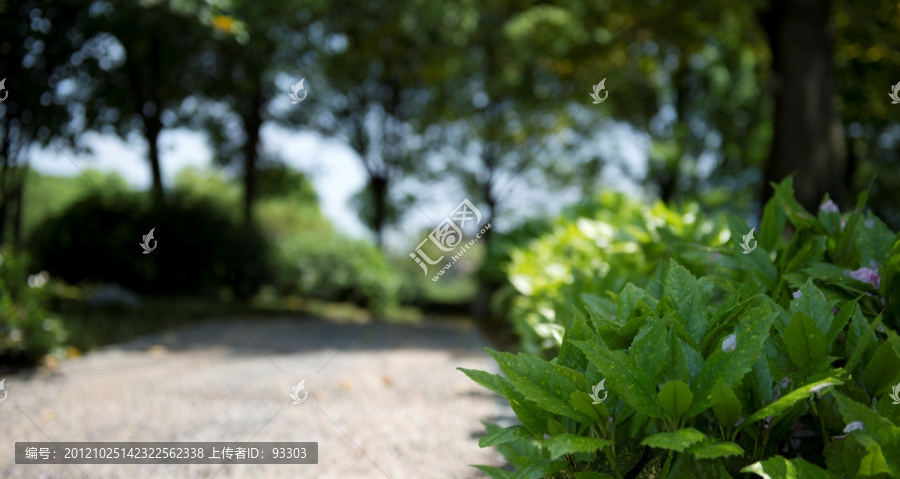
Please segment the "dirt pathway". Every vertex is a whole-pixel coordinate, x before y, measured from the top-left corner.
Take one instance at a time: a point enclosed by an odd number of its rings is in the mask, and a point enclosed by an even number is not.
[[[491,449],[478,449],[477,437],[484,431],[480,421],[492,421],[508,413],[492,395],[469,380],[456,367],[496,370],[492,360],[483,350],[487,341],[470,324],[430,322],[416,326],[334,324],[321,321],[288,319],[251,321],[219,320],[132,341],[65,362],[52,375],[10,375],[5,382],[8,398],[0,406],[0,477],[81,478],[156,477],[177,478],[466,478],[483,476],[468,464],[499,465],[503,460]],[[15,441],[318,441],[319,463],[314,465],[15,465],[13,457]],[[290,388],[304,378],[309,397],[300,405],[291,405]]]

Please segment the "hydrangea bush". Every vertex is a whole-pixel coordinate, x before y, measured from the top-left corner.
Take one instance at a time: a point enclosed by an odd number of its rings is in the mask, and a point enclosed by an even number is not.
[[[734,477],[746,472],[769,478],[900,477],[900,337],[896,334],[900,262],[900,238],[873,216],[857,210],[843,214],[827,200],[816,216],[804,211],[795,200],[789,179],[776,187],[776,195],[765,207],[757,240],[701,250],[712,267],[707,274],[696,274],[672,258],[660,263],[644,288],[629,282],[614,293],[600,295],[569,314],[557,317],[564,331],[556,357],[548,361],[534,355],[491,352],[503,374],[461,369],[474,381],[508,400],[521,423],[505,428],[490,424],[478,444],[498,447],[516,471],[476,466],[493,478],[665,478]],[[733,238],[742,239],[751,229],[739,219],[728,220]],[[865,194],[856,204],[865,205]]]

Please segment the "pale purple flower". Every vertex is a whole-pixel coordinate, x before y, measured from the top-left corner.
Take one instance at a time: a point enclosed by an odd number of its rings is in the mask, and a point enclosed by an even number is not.
[[[842,232],[843,231],[846,225],[846,219],[842,217],[840,222],[840,226]]]
[[[722,343],[722,352],[730,352],[735,350],[736,346],[736,334],[731,334],[724,339]]]
[[[788,377],[783,377],[780,382],[780,385],[782,389],[787,389],[788,386],[792,383],[792,379]]]
[[[802,291],[798,290],[793,293],[792,294],[793,298],[798,299],[802,297]]]
[[[737,427],[744,423],[745,419],[745,417],[740,417],[738,421],[736,422],[734,426]]]
[[[859,281],[869,283],[877,290],[880,286],[881,278],[877,270],[870,268],[865,267],[852,271],[846,271],[851,277]]]
[[[833,201],[829,199],[828,201],[820,206],[820,211],[826,213],[840,213],[839,209]]]
[[[816,386],[810,389],[810,393],[814,393],[817,397],[821,397],[821,392],[825,389],[833,385],[834,384],[830,383],[827,382]]]
[[[856,430],[860,430],[863,429],[863,423],[860,421],[855,421],[850,423],[844,428],[843,432],[846,434]]]

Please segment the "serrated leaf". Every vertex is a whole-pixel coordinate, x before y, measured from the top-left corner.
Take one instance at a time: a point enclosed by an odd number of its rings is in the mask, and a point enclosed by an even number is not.
[[[670,416],[671,418],[678,419],[688,410],[693,400],[693,395],[688,385],[678,380],[675,380],[665,383],[658,394],[659,401],[662,411]]]
[[[744,455],[745,451],[739,446],[732,442],[721,442],[713,440],[708,440],[693,445],[688,451],[699,459],[716,459],[724,457]]]
[[[734,427],[741,417],[742,411],[741,404],[734,392],[721,380],[717,382],[712,391],[712,408],[715,415],[721,425],[727,427]]]
[[[697,344],[701,341],[708,327],[707,310],[711,286],[708,280],[704,279],[698,280],[685,268],[671,259],[665,281],[663,296],[657,308],[657,315],[666,316],[668,312],[675,312],[676,321],[680,322]]]
[[[674,432],[663,432],[652,435],[644,439],[641,444],[652,447],[682,452],[693,445],[706,439],[705,435],[699,431],[693,428],[681,428]]]
[[[824,334],[808,315],[803,312],[795,312],[783,334],[783,339],[789,356],[793,364],[803,371],[807,377],[812,374],[827,360]]]
[[[875,476],[881,474],[890,474],[883,454],[880,448],[868,454],[862,458],[858,472],[859,476]]]
[[[725,352],[719,347],[707,358],[700,372],[691,384],[691,388],[694,394],[694,403],[687,413],[689,417],[695,416],[712,405],[712,390],[716,383],[721,380],[730,387],[734,387],[750,369],[762,350],[763,344],[769,336],[769,330],[774,320],[776,312],[763,317],[753,317],[739,327],[735,350]]]
[[[651,417],[662,418],[662,413],[660,409],[656,393],[654,381],[636,364],[624,353],[617,351],[611,351],[601,343],[593,343],[581,341],[573,342],[584,352],[590,362],[602,373],[608,382],[607,386],[616,393],[619,397],[636,410]]]
[[[588,393],[581,391],[575,391],[570,394],[570,402],[576,410],[589,417],[595,421],[599,421],[603,417],[608,417],[608,412],[606,407],[603,403],[593,404],[593,401]]]
[[[608,445],[613,443],[608,440],[597,438],[581,436],[574,434],[560,434],[544,441],[544,446],[551,452],[551,459],[556,459],[565,454],[582,452],[583,453],[590,453],[601,450]]]
[[[665,365],[666,349],[659,346],[666,342],[666,321],[651,319],[637,336],[631,346],[628,350],[627,355],[636,363],[640,363],[651,379],[658,380],[662,377],[666,364]]]
[[[766,479],[837,479],[837,476],[817,466],[798,458],[789,460],[781,456],[776,456],[769,459],[752,464],[741,469],[741,472],[754,473]]]
[[[520,392],[516,390],[512,384],[504,377],[501,384],[505,392],[504,394],[517,417],[522,423],[534,436],[541,437],[548,431],[546,427],[550,414],[534,402],[529,400]]]
[[[769,416],[777,416],[798,402],[805,399],[816,390],[820,390],[824,388],[843,384],[843,381],[838,377],[843,371],[839,369],[831,372],[833,376],[810,383],[797,388],[765,407],[757,411],[747,418],[745,422],[748,424],[765,418]]]
[[[522,425],[514,425],[488,434],[482,437],[479,441],[479,447],[483,448],[505,443],[514,440],[527,438],[533,435]]]
[[[814,323],[823,335],[830,329],[834,316],[826,300],[819,289],[814,285],[811,278],[807,278],[806,282],[800,289],[801,294],[799,298],[792,299],[788,310],[792,317],[797,313],[803,313],[813,320]]]
[[[551,364],[539,358],[524,354],[515,355],[508,353],[503,353],[488,349],[511,384],[528,399],[549,411],[569,417],[581,422],[591,422],[591,418],[577,411],[569,402],[570,395],[572,391],[587,389],[586,380],[583,375],[571,369],[561,366]]]
[[[501,384],[501,376],[483,371],[479,370],[475,370],[458,367],[457,370],[461,371],[478,384],[500,396],[505,397],[505,392]]]
[[[877,339],[874,333],[875,329],[881,325],[882,315],[878,316],[869,324],[857,305],[851,324],[850,333],[848,336],[847,348],[852,350],[851,355],[844,368],[852,374],[855,370],[856,366],[863,358],[867,349],[873,344],[877,344]]]
[[[882,394],[887,391],[894,385],[900,371],[900,359],[889,341],[885,341],[878,348],[872,359],[867,363],[863,379],[863,384],[870,397],[874,397]]]
[[[888,420],[866,406],[856,402],[839,393],[833,393],[844,421],[848,423],[859,421],[863,423],[862,429],[854,432],[859,439],[866,438],[878,445],[882,451],[900,451],[900,427],[895,426]],[[900,456],[893,454],[889,454],[883,458],[891,475],[895,477],[900,477]],[[870,445],[865,448],[871,452]]]
[[[544,459],[536,459],[522,466],[512,477],[512,479],[541,479],[565,468],[568,462],[564,461],[548,461]]]
[[[490,466],[482,465],[474,465],[474,467],[485,473],[489,477],[492,479],[509,479],[513,477],[513,473],[505,470]]]

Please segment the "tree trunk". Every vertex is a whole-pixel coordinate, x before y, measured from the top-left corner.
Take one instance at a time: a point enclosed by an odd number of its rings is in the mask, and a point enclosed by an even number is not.
[[[260,81],[256,81],[252,99],[242,116],[246,137],[246,141],[243,147],[244,165],[244,191],[243,212],[245,224],[250,225],[253,219],[253,207],[256,197],[256,177],[258,157],[258,148],[262,123],[261,111],[263,102],[262,86]]]
[[[377,244],[380,250],[383,248],[383,240],[384,228],[387,218],[387,203],[388,179],[386,176],[374,175],[370,177],[370,187],[373,203],[372,231],[375,235]]]
[[[161,173],[159,150],[159,137],[162,130],[162,124],[158,115],[155,113],[152,115],[144,117],[145,133],[148,144],[149,160],[151,165],[152,179],[152,197],[154,206],[161,206],[165,203],[165,198]]]
[[[832,105],[835,90],[833,56],[834,32],[830,21],[832,0],[773,0],[768,10],[760,13],[760,21],[767,35],[772,55],[772,91],[774,102],[773,135],[769,162],[765,171],[764,200],[770,198],[773,192],[769,182],[777,182],[794,173],[794,188],[798,200],[808,211],[816,211],[823,196],[827,193],[837,202],[846,206],[847,194],[843,177],[845,169],[844,161],[835,151],[835,140],[832,124],[835,114]]]

